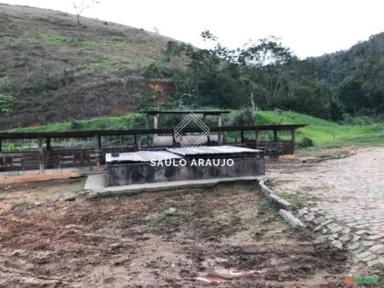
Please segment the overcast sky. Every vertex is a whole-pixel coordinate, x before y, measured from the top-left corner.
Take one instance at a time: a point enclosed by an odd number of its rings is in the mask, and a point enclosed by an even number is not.
[[[219,37],[219,41],[230,48],[240,47],[251,39],[257,39],[272,35],[277,36],[301,58],[320,55],[346,49],[362,40],[367,40],[370,36],[384,31],[384,0],[271,0],[267,1],[251,0],[188,0],[100,0],[100,3],[85,10],[83,16],[124,24],[151,31],[158,30],[160,34],[190,43],[199,47],[205,47],[200,35],[203,30],[208,29],[215,35]],[[73,3],[81,0],[0,0],[3,3],[25,5],[64,11],[74,13]]]

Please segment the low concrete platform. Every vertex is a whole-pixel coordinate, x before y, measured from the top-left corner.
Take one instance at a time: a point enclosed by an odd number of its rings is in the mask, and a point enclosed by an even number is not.
[[[84,189],[89,193],[87,198],[108,197],[108,196],[125,195],[135,194],[145,192],[154,192],[178,189],[205,187],[210,187],[221,183],[242,182],[244,181],[249,182],[256,181],[258,182],[265,178],[262,176],[248,176],[238,177],[218,178],[210,179],[192,180],[174,181],[150,183],[125,185],[121,186],[106,186],[106,174],[99,174],[97,175],[90,175],[87,179]]]

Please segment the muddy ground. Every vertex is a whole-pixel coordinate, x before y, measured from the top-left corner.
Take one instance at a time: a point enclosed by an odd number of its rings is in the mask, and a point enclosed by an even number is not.
[[[102,199],[97,201],[77,200],[73,202],[55,201],[43,201],[41,206],[17,210],[4,210],[0,216],[0,287],[211,287],[335,287],[343,279],[346,263],[345,254],[323,243],[316,243],[310,235],[295,231],[282,222],[276,213],[260,195],[255,184],[218,185],[214,188],[142,194],[125,198]],[[54,183],[55,191],[78,188],[82,183],[62,182]]]

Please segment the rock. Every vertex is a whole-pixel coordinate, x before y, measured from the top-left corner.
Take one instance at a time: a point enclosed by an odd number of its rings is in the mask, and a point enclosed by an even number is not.
[[[311,222],[314,218],[315,220],[315,216],[312,214],[306,214],[308,215],[304,215],[304,218],[309,222]]]
[[[327,229],[328,227],[333,233],[337,233],[343,230],[344,229],[340,226],[334,223],[330,223],[332,224],[327,225]]]
[[[368,261],[367,264],[370,268],[371,267],[377,265],[384,265],[384,259],[373,259],[375,260]]]
[[[64,198],[63,197],[63,201],[75,201],[76,200],[76,196],[68,196]]]
[[[377,234],[375,235],[371,235],[366,237],[367,240],[378,240],[384,238],[384,234]]]
[[[384,245],[382,244],[377,244],[373,246],[368,249],[368,251],[374,252],[375,253],[380,251],[384,251]]]
[[[290,212],[286,210],[282,209],[279,210],[279,215],[290,225],[295,228],[302,228],[306,226],[297,218]]]
[[[338,238],[338,234],[336,233],[333,234],[327,238],[332,241],[332,240],[336,240]]]
[[[368,257],[372,255],[372,253],[368,251],[365,251],[361,253],[356,256],[356,258],[361,259],[367,258]]]
[[[348,250],[353,251],[359,248],[360,247],[359,243],[354,243],[350,244],[347,248]]]
[[[339,241],[337,240],[333,240],[331,243],[332,245],[339,249],[342,249],[343,248],[343,244]]]
[[[350,236],[347,234],[346,234],[339,238],[340,241],[344,243],[349,241],[350,240]]]

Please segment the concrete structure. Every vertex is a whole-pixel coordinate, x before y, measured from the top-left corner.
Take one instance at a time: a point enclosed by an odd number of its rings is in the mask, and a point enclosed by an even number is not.
[[[257,176],[264,175],[265,171],[265,166],[263,154],[260,150],[229,146],[202,146],[191,148],[172,148],[162,151],[143,151],[127,153],[122,153],[114,155],[106,153],[107,171],[107,184],[110,186],[115,186],[144,183],[187,180],[221,178],[251,176]]]

